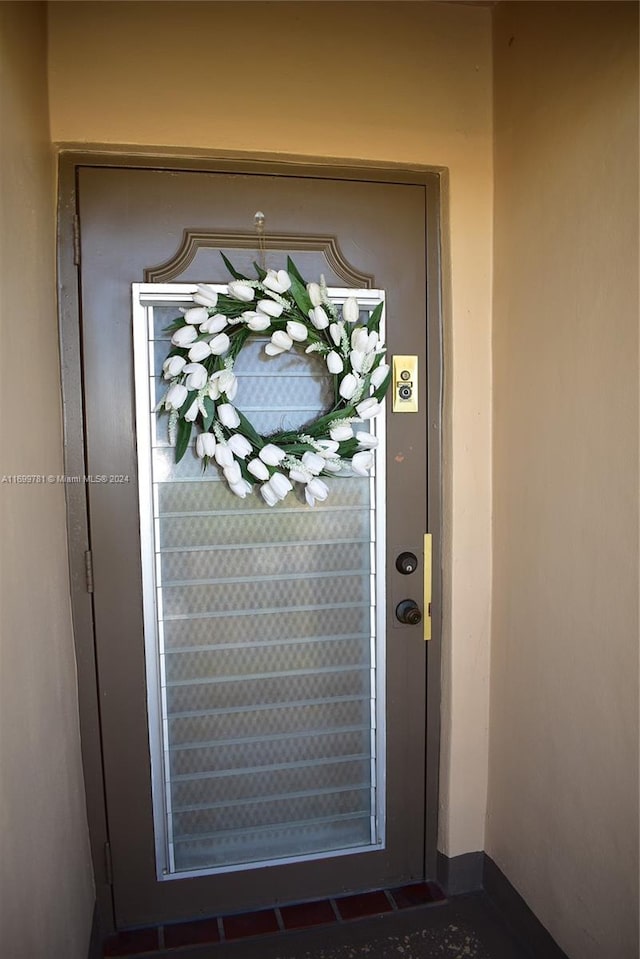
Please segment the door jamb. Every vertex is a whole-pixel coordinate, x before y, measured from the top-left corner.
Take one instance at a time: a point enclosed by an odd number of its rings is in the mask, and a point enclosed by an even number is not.
[[[442,313],[443,209],[447,195],[447,171],[442,168],[337,158],[333,159],[287,155],[218,153],[147,148],[58,144],[57,280],[63,411],[64,467],[66,476],[86,476],[80,301],[79,243],[77,211],[77,172],[82,166],[294,176],[421,185],[425,188],[428,423],[427,448],[427,501],[428,531],[433,534],[432,639],[428,644],[426,687],[425,879],[436,877],[440,732],[440,687],[442,623],[443,489],[442,452],[444,343]],[[78,683],[79,715],[88,822],[96,887],[97,913],[102,934],[115,932],[113,899],[109,876],[109,839],[106,812],[100,726],[100,710],[91,595],[87,588],[86,556],[90,548],[86,483],[65,483],[71,600]]]

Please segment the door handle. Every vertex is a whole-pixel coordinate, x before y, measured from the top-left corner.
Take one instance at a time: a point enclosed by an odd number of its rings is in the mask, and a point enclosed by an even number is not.
[[[432,614],[431,610],[432,598],[432,534],[426,533],[424,536],[424,560],[423,564],[424,574],[424,607],[425,611],[424,624],[424,640],[429,641],[432,637]]]
[[[404,599],[396,606],[396,617],[398,621],[406,625],[416,626],[422,621],[422,614],[420,609],[414,599]]]

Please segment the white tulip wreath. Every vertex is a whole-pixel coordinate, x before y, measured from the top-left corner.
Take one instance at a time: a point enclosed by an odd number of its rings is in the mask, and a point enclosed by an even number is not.
[[[378,415],[390,380],[390,368],[384,361],[385,348],[380,333],[382,302],[372,311],[366,323],[359,323],[359,305],[354,297],[346,299],[340,312],[329,297],[324,281],[306,283],[290,258],[286,270],[257,270],[258,280],[245,278],[223,257],[233,279],[222,294],[206,284],[199,284],[192,298],[197,305],[187,310],[168,328],[173,346],[163,365],[163,376],[171,383],[157,410],[169,412],[169,434],[175,446],[175,461],[180,462],[189,445],[194,423],[200,427],[194,449],[206,468],[212,460],[221,468],[232,492],[243,499],[258,481],[263,500],[272,507],[293,489],[293,483],[302,484],[308,505],[327,499],[328,487],[319,477],[344,472],[366,475],[373,465],[376,436],[356,426]],[[233,365],[247,339],[256,333],[272,335],[264,350],[271,357],[306,344],[305,353],[321,353],[334,380],[334,405],[330,411],[300,429],[261,436],[233,403],[238,387]]]

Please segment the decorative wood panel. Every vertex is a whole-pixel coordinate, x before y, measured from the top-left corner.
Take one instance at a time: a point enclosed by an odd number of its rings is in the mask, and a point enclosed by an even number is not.
[[[185,229],[180,247],[171,258],[158,266],[147,268],[144,272],[145,282],[168,282],[176,280],[183,274],[201,249],[258,249],[258,238],[255,232],[194,230]],[[304,235],[277,233],[271,233],[264,236],[262,241],[266,250],[272,250],[289,252],[304,251],[315,251],[323,254],[328,265],[347,286],[370,289],[375,286],[375,276],[358,270],[348,262],[340,248],[336,237],[328,235]]]

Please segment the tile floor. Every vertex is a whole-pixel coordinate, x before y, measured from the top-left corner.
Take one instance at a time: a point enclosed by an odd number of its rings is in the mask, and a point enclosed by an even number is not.
[[[533,959],[527,949],[514,938],[483,892],[447,900],[437,884],[429,882],[314,902],[295,904],[249,913],[120,933],[105,944],[104,956],[161,959],[353,959],[483,959]]]

